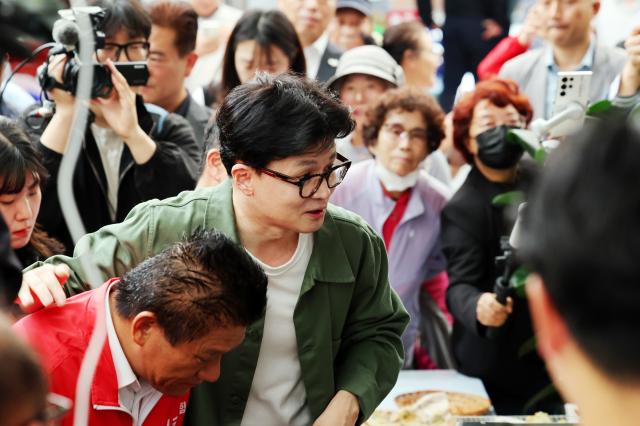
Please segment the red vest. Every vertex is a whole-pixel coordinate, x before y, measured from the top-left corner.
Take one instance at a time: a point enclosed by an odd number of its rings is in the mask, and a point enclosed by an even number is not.
[[[105,299],[108,286],[118,278],[113,278],[98,288],[70,298],[63,307],[49,307],[25,317],[13,326],[15,332],[24,337],[39,355],[43,367],[49,378],[50,391],[75,401],[75,389],[81,363],[94,326],[96,315],[104,315]],[[132,426],[133,418],[119,406],[117,377],[108,341],[106,340],[95,373],[91,391],[89,418],[88,424],[92,426]],[[188,402],[189,392],[179,398],[163,395],[146,418],[143,426],[180,426],[183,422]],[[63,418],[61,426],[73,426],[73,409]]]

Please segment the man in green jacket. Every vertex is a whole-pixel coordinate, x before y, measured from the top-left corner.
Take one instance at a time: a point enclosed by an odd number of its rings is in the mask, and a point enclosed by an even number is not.
[[[222,160],[231,179],[216,187],[187,192],[163,201],[154,200],[138,205],[123,223],[111,225],[81,239],[72,258],[57,256],[25,273],[21,293],[23,305],[28,305],[30,289],[45,303],[64,303],[56,277],[68,275],[62,262],[72,268],[65,288],[70,295],[88,288],[78,257],[89,252],[105,277],[117,276],[198,228],[215,228],[242,244],[266,272],[269,280],[266,316],[248,328],[243,345],[223,357],[219,381],[198,386],[191,395],[187,422],[196,425],[353,425],[366,419],[394,385],[404,358],[400,337],[409,317],[388,282],[386,253],[382,240],[359,216],[328,204],[332,189],[342,181],[351,163],[335,151],[334,139],[349,134],[353,125],[347,109],[313,82],[286,75],[273,78],[262,75],[251,83],[237,87],[226,98],[217,115]]]

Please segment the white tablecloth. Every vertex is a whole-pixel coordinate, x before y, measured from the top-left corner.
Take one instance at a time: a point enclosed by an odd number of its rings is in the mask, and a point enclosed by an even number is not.
[[[454,370],[402,370],[394,387],[379,406],[380,409],[391,410],[398,409],[393,399],[399,394],[424,390],[432,390],[455,391],[473,394],[489,398],[481,380],[463,375]]]

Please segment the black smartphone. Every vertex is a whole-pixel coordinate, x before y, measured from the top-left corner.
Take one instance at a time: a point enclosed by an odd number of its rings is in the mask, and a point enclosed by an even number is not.
[[[125,78],[130,86],[145,86],[148,80],[149,74],[147,64],[145,61],[137,61],[133,62],[119,62],[113,63],[118,70]]]

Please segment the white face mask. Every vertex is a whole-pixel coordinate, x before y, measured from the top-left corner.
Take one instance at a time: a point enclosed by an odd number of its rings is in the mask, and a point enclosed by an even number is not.
[[[376,161],[375,170],[376,175],[386,190],[390,192],[402,192],[416,185],[420,172],[419,168],[410,173],[405,176],[400,176],[386,169],[380,162]]]

